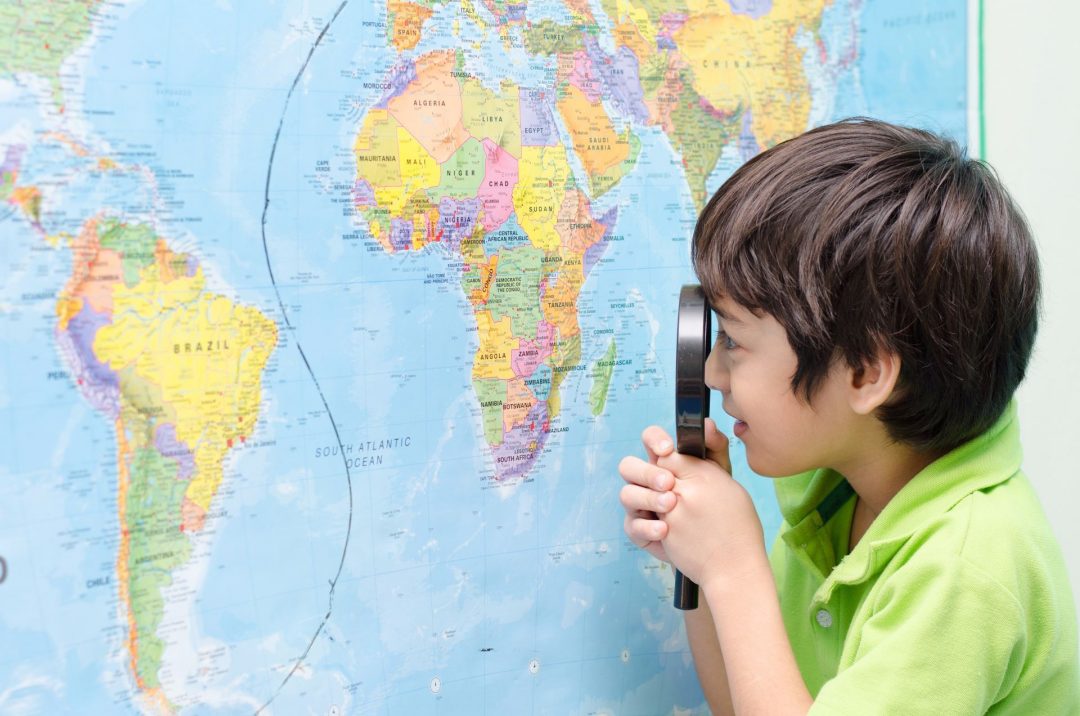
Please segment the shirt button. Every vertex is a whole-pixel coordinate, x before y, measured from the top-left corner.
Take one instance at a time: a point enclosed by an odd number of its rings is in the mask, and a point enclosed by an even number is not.
[[[832,626],[833,620],[831,613],[825,609],[820,609],[816,614],[816,622],[823,628],[828,628]]]

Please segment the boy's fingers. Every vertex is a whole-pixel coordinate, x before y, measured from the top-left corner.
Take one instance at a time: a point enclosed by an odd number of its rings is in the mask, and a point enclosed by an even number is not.
[[[653,520],[637,517],[632,517],[628,515],[624,523],[624,530],[633,542],[640,547],[644,547],[650,542],[659,541],[665,538],[667,534],[667,524],[659,520]]]
[[[650,462],[655,463],[658,458],[666,456],[672,453],[674,449],[674,444],[669,435],[661,428],[654,425],[646,428],[641,435],[642,442],[646,450]]]
[[[675,506],[676,498],[673,492],[659,492],[636,485],[624,485],[620,493],[620,502],[627,511],[638,511],[658,513],[667,513]]]
[[[618,468],[620,474],[626,482],[655,490],[663,491],[670,490],[674,484],[674,478],[667,470],[658,469],[656,465],[632,456],[626,456],[620,462]]]
[[[702,467],[706,461],[701,458],[679,453],[674,453],[667,457],[663,457],[658,460],[657,466],[666,470],[679,479],[694,477],[702,474]]]
[[[731,463],[729,453],[729,441],[726,435],[719,431],[714,420],[710,418],[705,420],[705,436],[706,450],[708,459],[718,464],[726,471],[731,474]]]

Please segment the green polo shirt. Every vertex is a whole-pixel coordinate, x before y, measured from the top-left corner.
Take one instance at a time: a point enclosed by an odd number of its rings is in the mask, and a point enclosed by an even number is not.
[[[840,475],[828,469],[777,480],[776,489],[785,523],[771,556],[785,624],[801,673],[815,701],[810,713],[907,714],[1080,714],[1080,673],[1075,609],[1062,554],[1029,481],[1020,470],[1021,454],[1015,404],[1011,404],[992,429],[939,459],[915,476],[886,506],[851,553],[847,553],[855,493]]]

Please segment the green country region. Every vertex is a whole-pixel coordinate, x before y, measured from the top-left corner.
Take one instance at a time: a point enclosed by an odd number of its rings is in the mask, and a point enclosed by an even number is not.
[[[617,354],[615,340],[612,338],[603,357],[594,364],[591,372],[592,384],[589,395],[591,411],[594,417],[601,415],[605,407]]]
[[[699,94],[691,88],[690,77],[684,77],[684,90],[671,117],[674,130],[671,140],[682,159],[687,182],[698,213],[703,209],[707,198],[706,182],[718,162],[725,147],[737,133],[742,114],[741,108],[725,119],[718,118],[704,108]]]
[[[175,410],[165,399],[162,389],[158,384],[139,375],[132,364],[119,370],[119,383],[123,401],[125,406],[131,409],[136,416],[145,420],[170,421],[175,419]],[[160,326],[173,309],[156,315],[156,325]]]
[[[671,57],[670,52],[666,51],[652,54],[644,59],[639,74],[640,85],[644,95],[647,99],[652,99],[654,94],[663,84]]]
[[[503,422],[503,408],[507,392],[507,381],[497,379],[473,379],[473,385],[480,405],[485,438],[490,446],[501,445],[504,439]]]
[[[60,100],[59,69],[66,58],[89,37],[94,17],[94,7],[100,4],[100,0],[30,0],[16,3],[0,3],[0,27],[5,28],[4,39],[0,44],[0,76],[22,73],[31,73],[47,79],[51,84],[54,100]]]
[[[145,224],[126,224],[112,218],[104,220],[98,230],[100,248],[113,250],[120,254],[125,285],[130,289],[140,281],[140,273],[144,268],[153,264],[155,260],[155,253],[158,237],[150,226]]]
[[[437,205],[445,196],[457,199],[476,197],[485,175],[485,158],[483,146],[476,138],[470,138],[447,159],[440,167],[440,184],[427,191],[431,199]]]
[[[426,215],[437,209],[437,205],[433,202],[425,190],[417,190],[408,199],[402,209],[401,218],[406,219],[410,224],[413,223],[413,218],[418,215]]]
[[[516,337],[531,340],[536,336],[542,316],[540,301],[540,282],[542,277],[544,252],[530,244],[499,251],[497,269],[486,304],[493,321],[497,322],[506,316],[511,319],[511,333]]]
[[[463,81],[462,98],[462,125],[474,138],[489,139],[516,158],[521,156],[521,133],[519,92],[516,86],[508,81],[502,81],[499,94],[488,89],[478,81],[470,78]]]
[[[551,386],[547,400],[549,417],[554,418],[561,412],[561,397],[560,388],[568,373],[574,370],[579,366],[581,353],[581,345],[580,334],[576,334],[568,338],[556,340],[553,352],[547,361],[552,369]]]
[[[553,56],[559,54],[572,54],[583,47],[583,41],[582,34],[579,29],[572,26],[558,24],[550,19],[545,19],[539,23],[535,23],[526,31],[524,36],[526,49],[531,54],[536,54]]]
[[[14,188],[15,182],[15,172],[9,171],[4,171],[0,177],[0,201],[6,201]]]
[[[158,423],[128,406],[122,411],[135,449],[129,467],[130,485],[128,490],[125,528],[129,533],[128,572],[130,607],[135,627],[134,641],[137,649],[136,671],[147,688],[159,687],[158,673],[165,645],[158,632],[165,612],[165,591],[173,582],[173,572],[187,562],[191,549],[187,536],[181,530],[181,505],[188,482],[178,478],[178,462],[161,454],[154,446],[153,433]]]

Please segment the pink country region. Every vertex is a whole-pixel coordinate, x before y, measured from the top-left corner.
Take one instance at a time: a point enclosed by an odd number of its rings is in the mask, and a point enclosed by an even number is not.
[[[505,222],[513,211],[512,192],[518,180],[518,162],[513,156],[489,139],[484,139],[483,143],[486,159],[485,175],[477,194],[483,208],[482,223],[484,230],[490,232]]]

